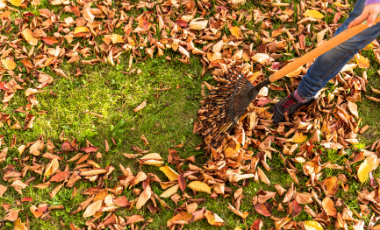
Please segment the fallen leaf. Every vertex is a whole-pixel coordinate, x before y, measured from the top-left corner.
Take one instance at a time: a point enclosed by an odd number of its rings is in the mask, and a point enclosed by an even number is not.
[[[306,12],[304,14],[305,17],[315,18],[316,19],[320,19],[324,18],[324,15],[319,12],[320,11],[314,10],[306,10]]]
[[[206,184],[202,182],[198,181],[191,181],[193,182],[189,183],[187,187],[188,187],[193,190],[196,191],[203,192],[211,194],[211,188]]]
[[[86,209],[82,216],[84,218],[90,217],[94,215],[95,213],[99,211],[100,207],[102,206],[103,200],[99,200],[89,205]]]
[[[144,100],[144,101],[132,111],[137,112],[141,110],[146,106],[146,102],[148,101]]]
[[[163,166],[159,168],[168,178],[171,181],[179,180],[178,179],[179,174],[173,170],[173,169],[168,166]]]
[[[266,216],[267,217],[271,216],[271,213],[270,212],[265,205],[266,204],[256,204],[255,206],[254,204],[255,211],[262,215]]]
[[[361,55],[362,54],[357,53],[355,56],[355,60],[359,68],[365,68],[365,69],[370,67],[370,61],[366,58]]]

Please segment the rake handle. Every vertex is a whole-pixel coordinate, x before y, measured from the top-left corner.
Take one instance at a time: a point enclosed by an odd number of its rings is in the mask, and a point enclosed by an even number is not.
[[[303,56],[288,64],[273,74],[268,78],[270,82],[277,81],[298,68],[303,65],[311,61],[335,47],[359,33],[368,28],[366,21],[351,28],[347,29],[331,39],[316,48]],[[380,21],[380,13],[375,21],[373,25]]]

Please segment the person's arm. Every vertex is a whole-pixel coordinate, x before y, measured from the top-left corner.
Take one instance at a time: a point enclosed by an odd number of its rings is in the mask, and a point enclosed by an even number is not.
[[[377,16],[380,12],[380,0],[366,0],[365,6],[361,15],[359,16],[353,21],[348,25],[348,28],[352,27],[363,22],[363,21],[367,20],[367,24],[370,28],[373,24]]]

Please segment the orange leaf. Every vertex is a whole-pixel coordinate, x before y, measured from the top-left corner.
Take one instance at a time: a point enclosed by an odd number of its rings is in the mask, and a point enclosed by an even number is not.
[[[256,211],[257,212],[267,217],[271,216],[271,213],[270,212],[264,204],[258,204],[254,205],[254,207]]]
[[[360,54],[358,52],[355,56],[355,60],[359,68],[369,68],[370,66],[370,61],[366,58]]]
[[[151,23],[147,21],[145,17],[144,16],[140,17],[140,18],[138,22],[139,26],[145,30],[145,31],[149,30],[149,29],[151,25]]]
[[[9,59],[1,59],[2,64],[6,69],[11,71],[15,69],[16,68],[16,64],[13,60]]]
[[[59,41],[56,39],[52,37],[46,36],[48,37],[43,37],[42,39],[46,44],[51,45],[57,44]]]
[[[239,27],[235,26],[231,27],[229,29],[232,35],[239,39],[239,38],[241,35],[241,29]]]

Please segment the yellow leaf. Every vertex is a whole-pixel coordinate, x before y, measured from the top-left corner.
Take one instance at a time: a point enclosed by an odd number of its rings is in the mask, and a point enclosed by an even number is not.
[[[18,218],[15,222],[14,230],[26,230],[28,229],[25,224],[26,223],[22,223],[20,218]]]
[[[359,168],[358,173],[358,177],[361,183],[364,183],[368,178],[369,173],[371,172],[378,167],[379,163],[378,159],[376,155],[372,155],[372,156],[367,157],[362,163]]]
[[[175,185],[171,187],[165,191],[159,196],[163,198],[168,198],[175,194],[178,190],[179,188],[179,184]]]
[[[85,26],[79,26],[81,27],[76,27],[73,33],[75,34],[79,33],[83,33],[90,32],[89,28]]]
[[[59,163],[57,158],[54,158],[52,161],[47,167],[44,175],[46,176],[50,176],[54,174],[57,170],[59,167]]]
[[[301,74],[302,70],[303,70],[303,66],[300,66],[300,67],[286,75],[289,77],[295,77]]]
[[[355,60],[358,65],[359,68],[369,68],[370,66],[370,61],[366,58],[358,53],[358,54],[355,55]]]
[[[20,6],[23,0],[8,0],[12,5],[16,6]]]
[[[158,168],[167,176],[170,181],[174,181],[179,179],[178,178],[179,174],[173,170],[173,169],[168,166],[165,166]]]
[[[28,42],[33,38],[33,32],[29,29],[25,29],[22,31],[22,35],[24,39]]]
[[[191,188],[191,189],[196,191],[203,192],[211,194],[211,188],[205,183],[198,181],[194,181],[189,184],[188,185],[187,187]]]
[[[297,132],[291,139],[287,140],[288,142],[303,143],[307,138],[307,136],[301,133],[299,133]]]
[[[16,64],[13,60],[9,59],[1,59],[2,64],[6,69],[11,71],[15,69],[16,68]]]
[[[304,221],[304,224],[305,230],[323,230],[323,227],[316,221]]]
[[[307,10],[304,14],[305,17],[308,17],[316,19],[321,19],[325,16],[318,11],[314,10]]]
[[[119,43],[123,43],[125,42],[119,34],[112,34],[110,37],[111,40],[113,44]]]
[[[241,34],[241,29],[239,27],[235,26],[234,26],[230,28],[229,29],[232,35],[236,37],[237,38],[239,38]]]

